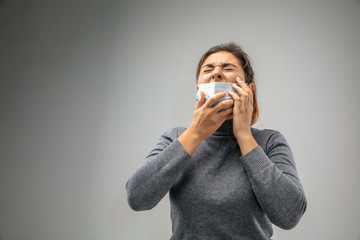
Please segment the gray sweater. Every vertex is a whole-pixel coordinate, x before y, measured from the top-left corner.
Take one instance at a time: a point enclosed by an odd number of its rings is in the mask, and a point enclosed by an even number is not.
[[[152,209],[169,191],[171,210],[172,230],[173,234],[171,239],[181,240],[186,239],[239,239],[243,240],[270,239],[273,233],[272,223],[283,229],[291,229],[298,223],[306,208],[306,199],[296,169],[292,153],[286,140],[279,131],[251,129],[253,135],[259,146],[243,156],[232,130],[232,121],[228,120],[211,136],[204,140],[192,156],[187,153],[177,138],[186,128],[172,128],[163,134],[144,162],[129,179],[126,185],[128,197],[128,202],[131,208],[137,211]]]

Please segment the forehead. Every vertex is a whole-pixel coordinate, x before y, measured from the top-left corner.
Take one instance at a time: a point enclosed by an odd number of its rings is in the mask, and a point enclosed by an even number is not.
[[[210,64],[217,65],[215,64],[230,63],[240,66],[240,64],[238,60],[232,53],[224,51],[222,51],[214,53],[207,57],[202,65]]]

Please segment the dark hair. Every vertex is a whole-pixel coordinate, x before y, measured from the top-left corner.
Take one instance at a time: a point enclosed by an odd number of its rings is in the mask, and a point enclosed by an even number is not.
[[[228,52],[234,55],[238,60],[244,71],[245,75],[245,82],[249,84],[251,83],[255,86],[253,93],[253,109],[251,125],[255,124],[258,121],[259,117],[259,111],[257,103],[257,97],[255,83],[254,74],[249,57],[248,56],[243,50],[240,46],[234,43],[230,42],[231,43],[222,44],[211,47],[208,51],[203,54],[198,64],[196,75],[196,79],[198,82],[199,73],[200,75],[200,70],[203,64],[208,57],[213,54],[217,52],[224,51]]]

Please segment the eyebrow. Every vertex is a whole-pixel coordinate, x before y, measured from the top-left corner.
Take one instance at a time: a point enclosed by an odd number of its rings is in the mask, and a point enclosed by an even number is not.
[[[228,63],[224,63],[221,65],[223,69],[224,68],[230,66],[237,68],[236,67],[234,64]],[[211,64],[207,64],[202,67],[203,68],[208,67],[213,68],[215,67]]]

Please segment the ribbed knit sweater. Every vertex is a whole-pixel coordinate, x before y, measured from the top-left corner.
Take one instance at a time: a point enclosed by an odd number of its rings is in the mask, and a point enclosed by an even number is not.
[[[296,169],[292,153],[286,140],[280,132],[272,130],[262,130],[251,128],[252,134],[259,146],[243,156],[232,130],[232,121],[228,120],[215,133],[202,142],[193,155],[189,155],[177,139],[186,128],[172,128],[163,134],[144,162],[129,179],[126,185],[128,197],[128,202],[131,208],[137,211],[152,209],[169,191],[171,209],[172,233],[171,239],[175,240],[200,239],[238,239],[243,240],[270,239],[273,233],[272,224],[284,229],[291,229],[298,223],[306,208],[306,199]]]

